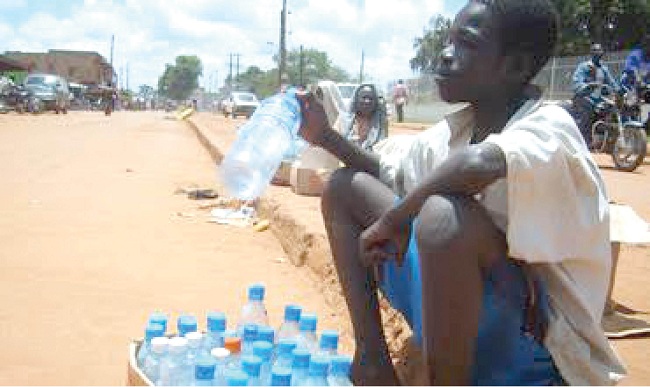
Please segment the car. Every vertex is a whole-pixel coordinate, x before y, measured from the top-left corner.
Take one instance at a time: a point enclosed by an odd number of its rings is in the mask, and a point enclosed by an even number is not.
[[[66,114],[70,106],[70,92],[68,84],[65,78],[57,75],[49,74],[34,73],[28,74],[23,83],[26,89],[29,90],[38,101],[39,106],[39,110],[54,110],[57,114],[61,113]]]
[[[242,92],[238,91],[236,92],[231,92],[229,96],[222,103],[223,114],[227,117],[229,114],[233,118],[242,115],[250,118],[260,104],[260,103],[255,94],[248,92]]]
[[[338,88],[345,107],[349,111],[351,111],[351,102],[354,95],[355,90],[360,86],[356,83],[337,83],[336,85]]]

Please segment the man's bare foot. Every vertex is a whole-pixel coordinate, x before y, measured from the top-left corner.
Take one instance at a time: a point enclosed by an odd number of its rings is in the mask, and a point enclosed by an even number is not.
[[[389,386],[396,386],[400,385],[400,382],[390,359],[371,358],[373,359],[355,354],[351,368],[351,378],[354,385],[371,385],[378,386],[382,385]]]

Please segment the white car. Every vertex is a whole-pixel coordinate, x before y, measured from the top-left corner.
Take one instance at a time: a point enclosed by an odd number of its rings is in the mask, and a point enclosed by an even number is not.
[[[223,112],[226,117],[230,114],[234,119],[241,115],[250,118],[257,108],[260,103],[255,94],[248,92],[231,92],[230,96],[222,102]]]

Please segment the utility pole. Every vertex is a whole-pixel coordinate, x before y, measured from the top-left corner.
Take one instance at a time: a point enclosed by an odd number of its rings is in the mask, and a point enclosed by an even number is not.
[[[360,72],[359,77],[359,83],[363,83],[364,64],[365,56],[364,52],[362,49],[361,56]]]
[[[232,60],[233,54],[231,53],[230,52],[229,70],[229,75],[228,88],[230,92],[232,89],[232,79],[233,81],[232,74],[232,67],[233,65]]]
[[[238,83],[239,79],[239,75],[240,71],[239,72],[240,66],[240,61],[239,61],[241,54],[238,53],[236,54],[235,55],[237,59],[236,62],[236,80]]]
[[[304,62],[303,45],[300,45],[299,72],[300,85],[304,85],[305,84],[304,79]]]
[[[283,4],[281,12],[280,33],[279,61],[278,76],[278,82],[279,88],[282,84],[286,71],[286,43],[285,39],[286,31],[286,0],[283,0]]]
[[[115,80],[115,76],[113,67],[113,63],[114,43],[114,33],[111,37],[110,54],[110,82],[111,86],[115,86],[113,84]]]

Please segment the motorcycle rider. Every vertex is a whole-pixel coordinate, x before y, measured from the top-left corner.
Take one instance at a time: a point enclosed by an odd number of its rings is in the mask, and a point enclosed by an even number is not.
[[[602,61],[604,54],[604,49],[600,43],[593,43],[591,46],[591,58],[579,64],[573,74],[573,106],[577,124],[588,146],[591,147],[592,138],[591,125],[596,105],[603,101],[604,94],[603,85],[607,85],[620,95],[624,91],[618,82],[612,75],[609,69]]]
[[[629,91],[641,92],[639,97],[647,103],[650,103],[650,33],[646,33],[638,48],[634,49],[628,54],[621,79],[621,83],[624,88]],[[646,120],[646,128],[650,130],[650,111]]]

